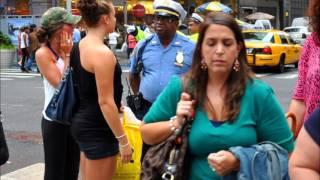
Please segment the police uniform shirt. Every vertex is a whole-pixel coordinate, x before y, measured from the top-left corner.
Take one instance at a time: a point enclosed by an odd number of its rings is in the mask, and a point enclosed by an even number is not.
[[[192,62],[193,55],[195,44],[186,37],[180,35],[176,33],[175,37],[173,39],[169,45],[165,49],[162,45],[157,35],[150,36],[149,38],[151,38],[146,44],[144,51],[143,51],[141,60],[143,64],[143,69],[141,75],[141,80],[139,90],[143,95],[144,99],[150,102],[154,102],[156,98],[161,92],[167,84],[172,75],[182,75],[190,69]],[[144,44],[146,40],[143,40],[138,44],[136,49],[131,57],[130,62],[130,73],[135,73],[134,71],[137,61],[137,53],[142,44]]]

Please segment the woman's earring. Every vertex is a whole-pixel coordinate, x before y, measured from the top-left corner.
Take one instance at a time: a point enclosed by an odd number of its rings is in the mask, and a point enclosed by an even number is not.
[[[206,70],[208,68],[203,58],[201,61],[201,68],[202,70]]]
[[[240,65],[237,57],[236,59],[233,66],[234,71],[238,72],[240,68]]]

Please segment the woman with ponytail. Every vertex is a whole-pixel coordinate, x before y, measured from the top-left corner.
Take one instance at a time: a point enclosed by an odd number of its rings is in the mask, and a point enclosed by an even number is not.
[[[80,19],[80,17],[74,16],[63,8],[58,7],[54,7],[47,10],[43,15],[41,19],[41,26],[37,31],[37,36],[39,41],[43,45],[36,51],[36,61],[40,71],[43,76],[45,98],[44,107],[42,113],[42,130],[45,164],[44,180],[78,180],[79,164],[79,150],[78,146],[71,135],[70,126],[64,125],[54,122],[46,115],[45,111],[52,97],[62,78],[64,71],[69,63],[70,52],[72,47],[72,39],[73,25],[77,23]]]
[[[75,45],[70,64],[73,69],[74,81],[77,85],[79,96],[79,106],[73,118],[72,129],[72,134],[79,145],[81,156],[80,166],[81,176],[84,180],[111,180],[115,170],[117,155],[120,151],[121,158],[123,163],[129,163],[132,157],[132,151],[126,135],[122,127],[118,113],[121,105],[122,88],[121,79],[121,68],[112,52],[103,42],[105,36],[114,31],[116,22],[114,7],[111,1],[79,0],[77,6],[86,25],[87,29],[87,34],[79,43]]]

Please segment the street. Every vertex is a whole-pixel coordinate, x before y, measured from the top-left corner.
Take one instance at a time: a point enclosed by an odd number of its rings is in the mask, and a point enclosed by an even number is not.
[[[43,155],[41,132],[41,112],[43,105],[44,98],[42,77],[38,74],[32,73],[20,73],[18,69],[2,69],[0,78],[1,80],[1,109],[5,119],[3,123],[4,128],[10,153],[9,161],[1,167],[1,175],[9,173],[31,165],[44,162]],[[261,78],[272,86],[285,112],[289,104],[290,99],[297,77],[297,69],[293,68],[293,66],[289,66],[284,73],[280,74],[273,73],[269,70],[259,70],[256,75]],[[127,68],[123,66],[124,69],[122,81],[124,88],[123,100],[127,94],[127,86],[125,78],[127,75]]]

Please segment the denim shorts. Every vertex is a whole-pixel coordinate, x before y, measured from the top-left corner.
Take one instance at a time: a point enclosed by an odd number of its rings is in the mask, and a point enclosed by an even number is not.
[[[80,151],[84,153],[87,159],[94,160],[101,159],[107,157],[113,156],[119,153],[119,148],[118,143],[97,142],[96,142],[77,142],[79,145]]]

